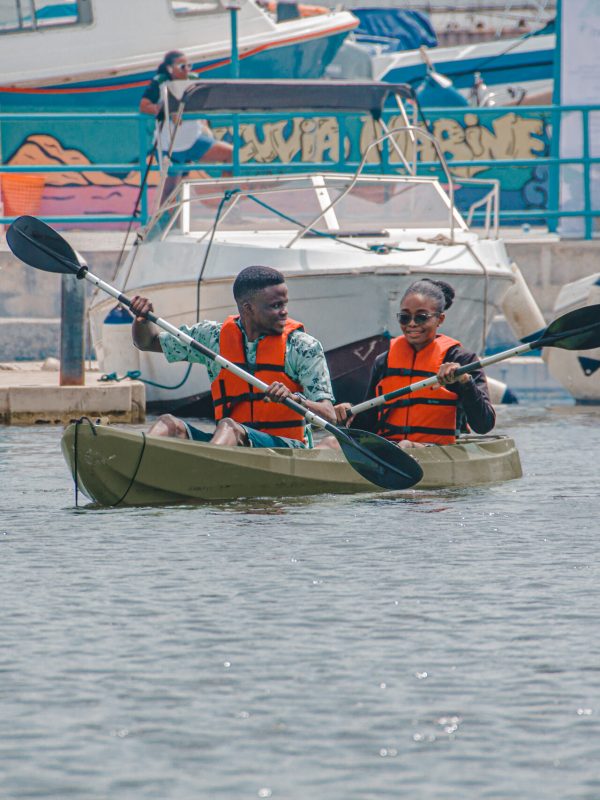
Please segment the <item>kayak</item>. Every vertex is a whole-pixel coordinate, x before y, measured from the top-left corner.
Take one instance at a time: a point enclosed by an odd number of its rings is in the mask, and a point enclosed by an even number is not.
[[[85,419],[67,427],[62,438],[62,450],[77,486],[94,502],[102,506],[163,504],[185,502],[230,500],[240,498],[297,496],[333,493],[340,494],[382,491],[357,473],[338,450],[329,449],[261,448],[221,447],[195,441],[153,436],[134,430],[93,423]],[[519,455],[512,437],[494,436],[464,436],[457,444],[414,448],[410,452],[423,468],[423,479],[409,490],[465,487],[520,478],[522,473]]]

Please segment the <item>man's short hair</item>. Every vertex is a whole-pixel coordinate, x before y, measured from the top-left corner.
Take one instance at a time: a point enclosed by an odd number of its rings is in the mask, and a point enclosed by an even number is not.
[[[233,295],[237,303],[243,302],[257,292],[267,287],[284,283],[285,279],[283,274],[277,270],[267,266],[251,266],[242,270],[235,279],[233,286]]]

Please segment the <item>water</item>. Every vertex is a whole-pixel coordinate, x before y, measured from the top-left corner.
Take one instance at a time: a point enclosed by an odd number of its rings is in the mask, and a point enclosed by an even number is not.
[[[600,642],[598,635],[600,592],[598,553],[600,418],[598,411],[531,406],[502,407],[499,429],[512,431],[520,446],[525,478],[502,485],[401,497],[381,495],[231,503],[218,506],[117,509],[74,508],[72,486],[58,447],[60,432],[57,428],[0,428],[0,485],[2,489],[0,610],[0,797],[90,800],[240,800],[260,797],[327,800],[486,800],[597,800],[600,796]]]

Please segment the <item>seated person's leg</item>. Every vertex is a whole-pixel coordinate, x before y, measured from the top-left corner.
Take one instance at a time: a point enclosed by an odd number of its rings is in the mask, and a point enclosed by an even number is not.
[[[214,140],[214,142],[200,159],[202,161],[206,162],[210,161],[220,163],[231,163],[233,159],[233,149],[232,145],[224,141]]]
[[[247,433],[245,427],[229,418],[224,418],[217,423],[216,429],[211,439],[211,444],[223,446],[249,446]]]
[[[327,435],[315,444],[315,448],[319,448],[322,449],[327,448],[336,450],[340,450],[341,448],[339,443],[335,437],[331,435]]]
[[[305,448],[305,444],[299,440],[270,434],[263,431],[256,430],[249,427],[245,427],[245,431],[247,435],[248,445],[255,448]]]
[[[180,419],[168,414],[159,416],[159,418],[149,427],[148,433],[152,435],[178,438],[185,439],[189,438],[188,431],[186,424]]]
[[[172,154],[173,160],[177,159],[179,163],[202,162],[231,163],[233,156],[233,146],[225,141],[215,139],[209,131],[203,131],[197,138],[193,145],[188,150]]]

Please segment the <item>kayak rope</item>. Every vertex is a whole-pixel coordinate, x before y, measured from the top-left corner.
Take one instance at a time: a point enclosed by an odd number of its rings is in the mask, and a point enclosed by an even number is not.
[[[189,363],[185,374],[181,381],[177,384],[172,386],[168,386],[142,377],[140,370],[132,370],[128,371],[122,376],[120,376],[115,372],[103,374],[99,379],[99,381],[108,382],[114,381],[119,382],[126,379],[137,380],[145,384],[164,389],[171,390],[175,390],[184,385],[188,378],[192,367],[192,363]]]
[[[111,504],[111,507],[115,507],[122,503],[126,497],[130,490],[136,478],[141,465],[142,459],[145,451],[147,440],[146,434],[142,430],[142,445],[136,466],[127,488],[123,494],[116,502]]]
[[[73,460],[74,467],[73,472],[73,477],[75,488],[75,507],[78,508],[79,485],[78,472],[78,434],[79,428],[84,422],[88,423],[94,436],[97,436],[96,426],[92,420],[87,416],[83,416],[75,421]],[[125,491],[121,497],[109,507],[114,507],[123,502],[130,490],[136,478],[140,468],[147,441],[146,434],[142,431],[142,446],[134,472]]]
[[[75,507],[78,508],[79,485],[78,476],[78,431],[81,424],[85,421],[89,424],[93,434],[95,437],[97,434],[93,422],[87,416],[83,416],[75,421],[74,446],[73,456],[74,470],[73,476],[75,492]]]

